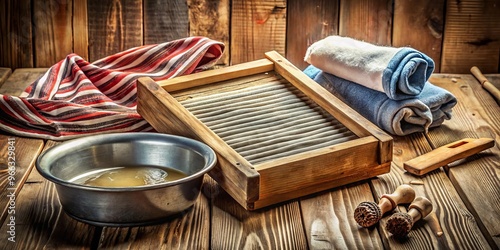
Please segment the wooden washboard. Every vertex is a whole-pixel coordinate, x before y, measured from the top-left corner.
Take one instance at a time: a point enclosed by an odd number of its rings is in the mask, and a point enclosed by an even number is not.
[[[210,174],[238,203],[248,210],[253,210],[320,191],[366,179],[389,172],[392,158],[392,138],[320,86],[276,52],[272,51],[265,54],[267,59],[260,60],[156,82],[149,78],[140,78],[138,82],[138,111],[158,132],[181,135],[203,141],[218,153],[218,164]]]

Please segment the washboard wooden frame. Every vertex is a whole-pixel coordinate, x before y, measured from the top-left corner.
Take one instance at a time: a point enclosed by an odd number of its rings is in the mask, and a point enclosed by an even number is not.
[[[377,176],[389,172],[392,159],[393,140],[394,139],[316,83],[274,50],[265,54],[266,58],[250,62],[155,82],[149,76],[138,79],[138,105],[137,110],[158,132],[181,135],[203,141],[215,150],[218,156],[218,164],[210,174],[238,203],[248,210],[253,210],[306,195]],[[269,73],[277,74],[290,83],[330,114],[356,135],[358,138],[330,146],[280,158],[257,164],[252,164],[230,146],[226,142],[181,104],[174,96],[181,96],[186,90],[195,93],[198,87],[215,93],[223,84],[234,82],[249,76]]]

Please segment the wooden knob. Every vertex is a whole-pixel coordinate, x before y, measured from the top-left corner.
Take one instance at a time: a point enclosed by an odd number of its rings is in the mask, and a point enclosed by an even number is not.
[[[399,186],[398,186],[395,191],[391,194],[383,194],[381,197],[381,202],[384,198],[391,202],[391,206],[389,210],[384,211],[384,209],[383,208],[383,213],[393,210],[399,204],[404,204],[412,202],[415,198],[415,193],[414,189],[410,185],[404,184]]]
[[[414,201],[410,204],[408,213],[415,211],[415,216],[412,216],[414,220],[414,222],[420,219],[425,217],[432,211],[433,207],[431,202],[427,198],[420,196],[416,197]],[[416,210],[417,211],[419,212],[417,214]]]
[[[410,204],[408,213],[396,213],[392,215],[387,222],[386,229],[396,237],[398,238],[402,238],[407,236],[415,222],[427,216],[433,209],[432,204],[427,198],[419,196]]]
[[[382,195],[380,200],[378,204],[374,202],[363,202],[358,205],[354,212],[354,217],[356,221],[360,226],[364,227],[368,227],[372,226],[378,222],[386,212],[391,211],[399,204],[410,203],[415,197],[415,191],[410,185],[404,184],[396,188],[393,194],[386,194]]]

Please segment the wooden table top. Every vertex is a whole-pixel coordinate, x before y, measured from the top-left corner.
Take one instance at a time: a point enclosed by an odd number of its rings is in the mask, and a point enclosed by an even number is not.
[[[373,179],[336,188],[254,211],[246,211],[239,205],[212,180],[206,176],[202,193],[193,207],[184,213],[162,224],[142,227],[96,227],[76,221],[65,214],[58,200],[54,184],[44,179],[34,167],[34,161],[43,149],[53,146],[56,142],[19,137],[0,132],[0,169],[6,169],[11,160],[7,157],[12,150],[15,154],[15,174],[11,175],[5,171],[0,173],[0,204],[1,210],[0,249],[70,249],[74,248],[85,249],[107,248],[120,249],[367,249],[498,249],[500,245],[500,118],[500,108],[490,94],[486,92],[472,75],[436,74],[429,81],[452,92],[458,98],[458,104],[453,110],[453,118],[426,134],[418,133],[403,137],[394,137],[393,161],[390,172]],[[404,183],[412,185],[418,195],[427,197],[434,204],[434,214],[442,228],[443,236],[436,236],[432,228],[430,216],[416,223],[406,240],[396,240],[385,229],[388,215],[372,228],[362,228],[357,225],[353,217],[354,208],[362,201],[378,201],[381,194],[392,193],[395,188]],[[446,144],[466,137],[477,138],[484,137],[496,139],[494,147],[419,177],[407,173],[403,168],[404,162]],[[19,95],[25,87],[44,73],[46,69],[17,69],[12,74],[10,69],[0,68],[0,94]],[[500,75],[485,75],[494,84],[500,88]],[[396,211],[406,212],[406,206],[399,206]],[[9,148],[9,142],[14,142],[14,148]]]

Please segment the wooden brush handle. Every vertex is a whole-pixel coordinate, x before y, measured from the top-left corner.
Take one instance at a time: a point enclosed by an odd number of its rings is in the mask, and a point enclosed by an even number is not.
[[[487,80],[487,79],[482,73],[478,67],[474,66],[470,69],[471,72],[481,84],[483,88],[487,90],[494,98],[499,105],[500,105],[500,90],[495,87],[492,83]]]
[[[432,212],[433,208],[432,203],[426,198],[421,196],[417,196],[414,201],[410,204],[408,213],[412,216],[413,220],[413,222],[415,222],[422,218],[425,218],[428,214]]]
[[[398,204],[402,204],[409,203],[413,201],[415,197],[415,192],[413,188],[409,185],[405,184],[398,186],[395,191],[391,194],[383,194],[381,197],[381,204],[382,206],[383,202],[384,198],[390,201],[390,208],[383,208],[385,207],[380,206],[382,210],[386,210],[389,211],[394,209]]]

